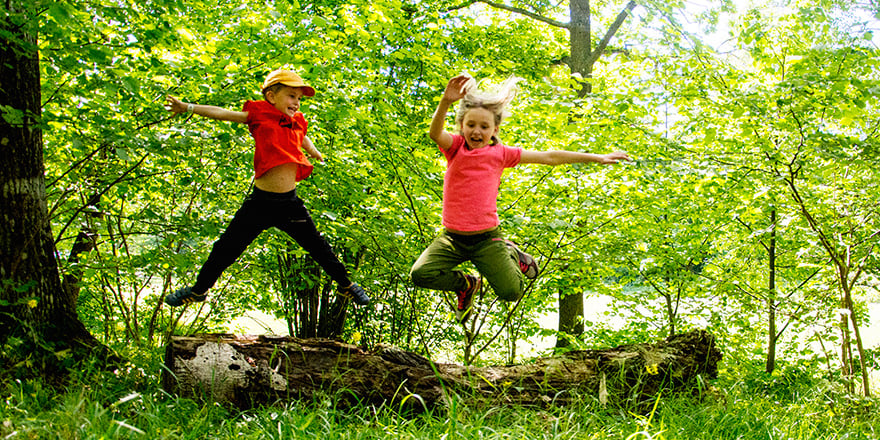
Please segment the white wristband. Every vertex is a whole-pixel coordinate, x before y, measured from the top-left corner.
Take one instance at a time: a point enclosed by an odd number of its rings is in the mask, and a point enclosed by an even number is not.
[[[194,111],[194,104],[191,103],[187,105],[187,113],[193,113]]]

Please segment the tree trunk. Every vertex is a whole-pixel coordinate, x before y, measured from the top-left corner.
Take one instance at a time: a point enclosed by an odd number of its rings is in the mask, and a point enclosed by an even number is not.
[[[354,346],[325,339],[301,339],[281,337],[216,334],[173,337],[167,348],[162,380],[163,387],[171,393],[229,403],[241,408],[328,395],[339,404],[368,403],[376,405],[390,404],[416,410],[430,409],[443,405],[450,395],[476,396],[508,404],[566,404],[583,394],[595,395],[603,403],[641,410],[649,407],[660,393],[692,392],[700,390],[701,380],[716,378],[720,354],[710,333],[697,330],[650,344],[636,344],[601,350],[575,351],[522,365],[478,368],[449,364],[437,364],[417,354],[385,346],[366,352]]]
[[[591,36],[591,14],[589,0],[571,0],[569,5],[570,11],[569,36],[571,55],[568,63],[572,74],[577,74],[580,85],[578,92],[578,97],[582,98],[592,91],[590,79],[592,75],[593,59]]]
[[[93,219],[99,219],[101,215],[98,209],[101,199],[101,193],[96,193],[91,196],[87,202],[87,206],[95,208],[85,213],[87,217],[75,239],[67,259],[67,263],[68,273],[62,276],[62,288],[67,296],[75,303],[79,296],[80,288],[80,284],[82,280],[82,271],[79,265],[82,256],[97,248],[97,231],[93,225]]]
[[[57,342],[55,348],[72,345],[93,347],[99,345],[77,317],[75,296],[62,288],[48,214],[46,198],[41,124],[39,64],[36,39],[37,13],[35,3],[28,1],[13,1],[8,3],[8,14],[0,23],[0,101],[4,106],[0,120],[0,187],[0,333],[3,339],[26,332],[48,342]]]
[[[841,375],[844,381],[844,384],[848,393],[854,393],[854,388],[852,381],[853,373],[852,368],[853,364],[848,319],[847,314],[841,312],[840,316],[841,342],[840,348],[841,366]],[[841,310],[845,310],[845,305],[841,299]]]
[[[678,305],[680,301],[681,293],[681,283],[677,282],[677,294],[674,299],[671,293],[664,293],[663,296],[665,300],[668,326],[668,336],[674,336],[676,333],[676,322]],[[671,287],[670,278],[665,279],[667,286]]]
[[[559,292],[559,306],[558,333],[556,347],[561,348],[568,347],[571,343],[570,337],[581,335],[584,331],[584,300],[583,293],[579,291],[566,293],[561,290]]]
[[[870,385],[870,379],[865,359],[866,355],[863,344],[856,313],[852,300],[851,290],[847,289],[844,293],[844,302],[845,306],[849,312],[851,319],[852,326],[856,341],[857,348],[859,355],[859,367],[862,380],[863,394],[866,398],[871,396]]]
[[[776,348],[778,339],[776,321],[776,287],[775,283],[776,279],[776,210],[774,207],[770,213],[770,236],[769,243],[767,247],[768,257],[768,297],[766,302],[768,309],[767,350],[767,355],[765,369],[766,373],[771,373],[775,370],[776,356]]]

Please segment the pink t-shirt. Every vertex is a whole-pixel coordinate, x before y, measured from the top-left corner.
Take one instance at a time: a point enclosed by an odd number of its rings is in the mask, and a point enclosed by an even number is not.
[[[255,178],[259,178],[270,169],[283,164],[292,162],[298,164],[296,182],[300,181],[309,176],[314,168],[302,151],[301,146],[307,130],[307,122],[301,112],[296,112],[293,118],[284,114],[267,101],[248,101],[243,105],[243,111],[248,112],[247,125],[255,141],[254,166]]]
[[[473,150],[468,150],[463,136],[454,133],[452,146],[447,150],[441,149],[447,160],[447,169],[444,179],[443,204],[443,225],[450,229],[466,232],[484,230],[498,226],[500,222],[497,213],[497,198],[499,193],[500,179],[504,169],[519,165],[522,149],[496,144]]]

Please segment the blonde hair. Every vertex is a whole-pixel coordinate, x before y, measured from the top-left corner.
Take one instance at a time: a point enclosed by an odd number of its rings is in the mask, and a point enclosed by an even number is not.
[[[511,114],[506,110],[508,105],[516,95],[517,90],[516,85],[522,78],[510,77],[501,84],[488,90],[483,90],[484,81],[481,81],[479,86],[474,78],[471,77],[465,85],[466,94],[462,99],[459,105],[455,120],[456,127],[460,128],[465,116],[467,112],[475,108],[483,108],[489,110],[494,116],[495,125],[500,127],[502,120]]]

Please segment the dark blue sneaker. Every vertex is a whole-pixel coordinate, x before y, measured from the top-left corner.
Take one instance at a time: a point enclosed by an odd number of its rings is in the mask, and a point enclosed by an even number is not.
[[[166,296],[165,303],[173,307],[196,302],[204,302],[207,296],[207,292],[203,294],[199,295],[193,293],[190,287],[183,287]]]
[[[362,287],[355,283],[350,286],[345,288],[339,289],[339,295],[346,298],[353,300],[356,304],[361,305],[367,305],[371,300]]]

